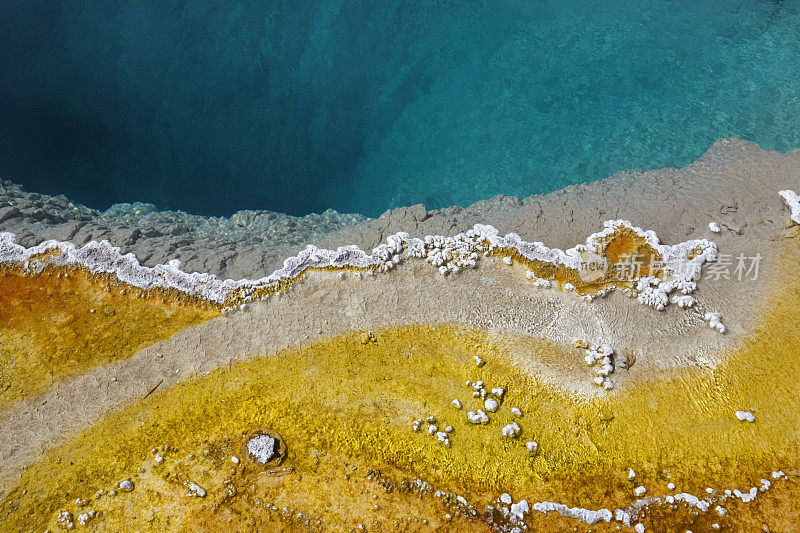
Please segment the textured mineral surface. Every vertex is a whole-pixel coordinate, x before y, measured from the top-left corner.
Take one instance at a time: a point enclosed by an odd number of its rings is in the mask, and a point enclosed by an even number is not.
[[[0,199],[2,273],[0,277],[0,521],[6,530],[93,528],[99,530],[450,530],[454,531],[589,530],[791,530],[799,510],[800,394],[800,286],[796,283],[800,238],[791,200],[800,188],[800,151],[772,153],[739,139],[726,139],[687,168],[634,172],[524,200],[502,196],[463,208],[428,211],[421,205],[392,210],[374,221],[330,213],[270,232],[270,214],[252,215],[252,227],[127,204],[102,213],[5,184]],[[635,257],[640,269],[627,277],[608,267]],[[281,464],[272,464],[276,441],[277,434],[287,446]],[[182,224],[193,229],[171,233],[169,227]]]

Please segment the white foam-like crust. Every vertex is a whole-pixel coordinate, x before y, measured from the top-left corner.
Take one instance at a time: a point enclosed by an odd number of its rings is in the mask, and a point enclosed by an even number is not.
[[[557,512],[563,516],[580,520],[588,525],[593,525],[601,521],[610,522],[613,517],[612,512],[608,509],[593,510],[576,507],[568,507],[567,505],[558,503],[557,502],[538,502],[533,504],[533,509],[544,514],[553,511]]]
[[[477,252],[496,249],[518,253],[526,258],[578,270],[581,264],[581,251],[602,253],[604,239],[624,227],[643,237],[661,256],[678,283],[686,284],[699,278],[702,264],[717,257],[716,244],[705,239],[687,241],[673,246],[662,245],[653,231],[645,231],[624,220],[612,220],[604,223],[605,229],[588,237],[585,244],[566,250],[546,247],[542,242],[527,242],[514,232],[502,237],[493,226],[477,224],[471,229],[454,237],[432,236],[412,239],[405,231],[389,236],[386,243],[374,248],[371,255],[354,245],[328,250],[309,245],[297,255],[286,259],[282,268],[261,279],[223,280],[209,273],[186,273],[180,269],[181,263],[178,259],[152,267],[142,266],[133,253],[121,254],[120,249],[106,241],[92,241],[79,248],[72,243],[49,240],[29,249],[17,244],[15,234],[0,232],[0,263],[20,263],[28,271],[39,272],[46,266],[80,266],[95,274],[115,274],[120,281],[145,290],[154,288],[173,289],[223,305],[238,293],[245,301],[258,288],[275,288],[280,282],[294,279],[310,268],[376,268],[383,272],[408,257],[425,258],[444,274],[475,265]],[[673,280],[664,290],[674,290],[676,286]],[[699,252],[691,259],[687,259],[691,251]],[[49,254],[41,260],[35,256]]]
[[[533,503],[532,509],[545,514],[552,511],[557,512],[563,516],[580,520],[588,525],[593,525],[602,521],[609,522],[613,520],[621,523],[630,528],[633,520],[637,519],[641,509],[651,505],[664,503],[671,504],[679,502],[694,508],[701,512],[708,513],[712,505],[725,502],[728,498],[739,498],[744,504],[754,501],[760,492],[767,492],[774,484],[766,479],[762,479],[760,487],[753,487],[747,492],[742,492],[738,489],[732,490],[726,490],[721,494],[703,499],[689,493],[680,493],[664,497],[647,497],[633,501],[627,509],[617,509],[613,512],[605,508],[595,510],[577,507],[570,507],[564,504],[546,501]],[[772,478],[776,480],[785,478],[783,471],[773,471]],[[713,489],[710,493],[716,493]]]
[[[780,196],[784,199],[788,206],[791,212],[790,216],[792,221],[800,225],[800,195],[791,190],[783,190],[779,192]]]

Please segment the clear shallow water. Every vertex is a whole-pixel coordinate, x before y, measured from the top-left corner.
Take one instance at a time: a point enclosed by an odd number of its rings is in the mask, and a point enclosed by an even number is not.
[[[331,208],[376,216],[388,208],[422,202],[429,208],[468,203],[500,193],[525,196],[602,178],[624,169],[687,165],[720,137],[739,135],[770,149],[786,150],[800,146],[800,1],[722,0],[460,2],[235,2],[216,0],[203,3],[167,0],[146,7],[133,0],[53,2],[10,0],[0,21],[0,46],[9,51],[0,62],[0,174],[40,192],[62,193],[96,208],[136,200],[201,214],[227,215],[238,209],[268,209],[299,215]]]

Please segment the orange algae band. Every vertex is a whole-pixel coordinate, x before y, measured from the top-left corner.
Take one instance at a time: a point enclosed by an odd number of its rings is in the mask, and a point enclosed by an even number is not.
[[[526,260],[548,263],[561,268],[580,270],[585,252],[602,254],[611,237],[621,231],[632,233],[655,251],[662,260],[665,270],[671,273],[677,282],[698,279],[702,263],[715,259],[717,252],[716,244],[705,239],[688,241],[671,246],[662,245],[653,231],[645,231],[624,220],[611,220],[604,223],[605,229],[588,237],[585,244],[566,250],[547,247],[540,242],[527,242],[514,232],[502,237],[493,226],[477,224],[471,229],[452,237],[432,236],[412,239],[405,231],[389,236],[386,242],[373,249],[371,255],[354,245],[328,250],[309,245],[297,255],[286,259],[282,268],[265,277],[254,280],[219,279],[214,274],[185,272],[180,269],[181,262],[177,259],[152,267],[142,266],[132,252],[124,255],[107,241],[93,241],[80,248],[71,243],[49,240],[28,249],[16,243],[16,235],[6,232],[0,233],[0,263],[19,263],[26,271],[39,272],[46,266],[80,265],[93,274],[114,273],[122,282],[144,289],[160,288],[173,289],[220,304],[225,304],[237,297],[250,302],[258,289],[278,289],[281,283],[295,279],[308,269],[347,268],[376,269],[383,272],[412,257],[423,258],[437,267],[443,275],[476,265],[477,253],[495,250],[522,255]]]

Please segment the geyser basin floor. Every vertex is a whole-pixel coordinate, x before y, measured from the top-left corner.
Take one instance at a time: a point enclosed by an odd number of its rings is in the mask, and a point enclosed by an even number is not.
[[[788,239],[765,292],[766,310],[743,337],[741,345],[718,355],[718,368],[700,367],[640,374],[622,391],[598,397],[578,396],[530,363],[582,366],[582,352],[568,345],[437,325],[420,325],[330,338],[297,350],[231,365],[207,374],[200,369],[192,378],[123,408],[30,465],[4,499],[2,515],[10,527],[57,527],[58,518],[87,516],[95,528],[165,529],[241,527],[264,525],[355,527],[360,523],[391,525],[397,520],[421,528],[483,529],[487,526],[454,498],[459,494],[481,514],[502,491],[529,502],[550,501],[588,509],[627,509],[637,498],[633,488],[645,486],[649,496],[669,496],[667,484],[724,506],[726,515],[658,501],[636,516],[634,522],[663,527],[708,528],[712,522],[745,530],[764,521],[780,529],[795,510],[789,502],[796,493],[794,478],[774,480],[775,488],[749,502],[707,494],[705,488],[748,490],[773,471],[796,472],[800,429],[797,413],[800,391],[795,377],[800,370],[800,336],[796,314],[800,296],[792,268],[800,259],[795,239]],[[280,433],[290,450],[283,465],[264,474],[241,457],[242,438],[259,427]],[[503,401],[486,426],[468,423],[465,412],[483,406],[465,381],[484,381],[487,388],[504,387]],[[434,416],[439,427],[453,426],[448,448],[426,430],[413,432],[412,421]],[[560,528],[581,524],[574,519],[533,511],[526,522],[531,527]],[[450,497],[406,489],[417,475]],[[515,420],[523,430],[517,438],[502,437],[500,428]],[[757,415],[754,424],[740,422],[734,414],[741,409]],[[314,286],[313,280],[305,280],[286,296],[296,301],[303,286]],[[536,440],[539,452],[531,454],[524,443]],[[120,481],[130,479],[133,491],[120,490]],[[510,269],[500,262],[483,270]],[[465,408],[455,410],[451,400],[459,399]],[[628,468],[636,470],[635,480],[628,480]],[[511,407],[521,408],[522,418],[512,414]],[[474,355],[487,362],[477,367]]]
[[[384,528],[400,520],[409,528],[485,529],[484,521],[458,513],[457,502],[399,488],[418,475],[438,489],[464,496],[481,513],[502,492],[510,492],[516,500],[561,502],[584,508],[626,508],[634,501],[633,486],[645,485],[649,496],[668,496],[667,482],[675,483],[678,490],[706,498],[705,487],[748,489],[773,470],[798,471],[800,387],[795,377],[800,370],[800,335],[795,310],[800,303],[800,289],[795,286],[773,293],[771,312],[717,370],[689,369],[600,400],[582,400],[546,384],[516,366],[520,358],[551,356],[580,359],[580,352],[530,340],[522,352],[497,336],[445,326],[416,326],[375,332],[373,343],[358,333],[330,339],[297,351],[241,363],[158,393],[113,415],[26,470],[20,482],[5,498],[3,512],[9,528],[54,527],[59,508],[77,515],[90,509],[102,512],[92,525],[105,530],[275,527],[312,525],[335,529],[379,522]],[[723,503],[728,514],[698,513],[682,505],[653,504],[639,521],[662,530],[680,527],[704,531],[712,522],[740,530],[766,523],[779,530],[788,525],[787,516],[800,511],[788,502],[798,494],[795,480],[775,481],[776,490],[745,504],[733,498]],[[290,451],[286,461],[270,475],[246,463],[240,452],[242,437],[255,428],[270,428],[282,435]],[[464,381],[482,380],[490,387],[503,386],[507,392],[488,426],[468,424],[464,411],[482,406]],[[425,431],[412,432],[412,420],[434,416],[439,427],[454,426],[448,449]],[[581,524],[557,515],[533,512],[527,521],[530,527],[551,529]],[[516,440],[502,437],[499,428],[516,419],[524,431]],[[742,407],[757,414],[755,424],[740,423],[733,414]],[[192,481],[209,492],[205,498],[188,495],[186,485]],[[116,484],[129,477],[136,486],[131,493],[120,492]],[[529,439],[539,442],[539,454],[530,455],[523,444]],[[267,503],[293,510],[290,515],[266,508]],[[464,403],[461,411],[450,405],[455,397]],[[481,368],[474,365],[475,354],[487,361]],[[523,418],[512,416],[511,406],[522,409]],[[635,482],[627,479],[628,467],[636,470]],[[117,496],[97,493],[115,488]],[[154,448],[165,460],[156,462]]]
[[[358,238],[337,244],[361,244],[382,236],[393,223],[417,236],[443,233],[426,228],[444,223],[446,232],[484,212],[501,228],[566,250],[602,227],[602,220],[623,217],[657,233],[667,245],[704,237],[714,239],[721,254],[762,254],[758,279],[702,278],[693,309],[670,306],[659,312],[617,292],[588,303],[570,291],[534,288],[519,257],[483,256],[476,267],[443,276],[420,258],[371,277],[325,270],[310,271],[278,295],[180,332],[132,355],[85,371],[0,412],[2,519],[12,529],[87,523],[89,527],[148,529],[303,528],[316,524],[357,528],[359,524],[426,529],[443,526],[461,531],[488,527],[476,515],[507,490],[520,514],[528,501],[527,525],[541,530],[626,528],[625,516],[648,529],[707,530],[715,523],[734,529],[788,529],[797,511],[798,404],[797,243],[800,232],[778,190],[800,190],[800,152],[776,155],[736,140],[722,141],[690,168],[624,176],[522,202],[496,201],[478,205],[473,211],[428,213],[416,206],[352,228]],[[615,370],[613,390],[598,388],[571,337],[611,345],[634,366]],[[244,437],[262,430],[284,437],[289,453],[281,465],[256,472],[243,451]],[[466,379],[505,389],[499,409],[474,399]],[[38,243],[36,230],[62,231],[58,224],[40,223],[34,210],[10,221]],[[725,335],[709,328],[703,314],[719,311],[728,329]],[[468,424],[467,411],[487,410],[487,425]],[[414,490],[417,475],[443,492]],[[450,447],[423,421],[432,414]],[[501,436],[512,420],[521,428],[516,439]],[[591,526],[559,512],[601,522]],[[151,241],[141,236],[132,245],[141,250]],[[709,221],[719,222],[720,234],[707,230]],[[192,252],[207,257],[219,252],[210,249]]]

